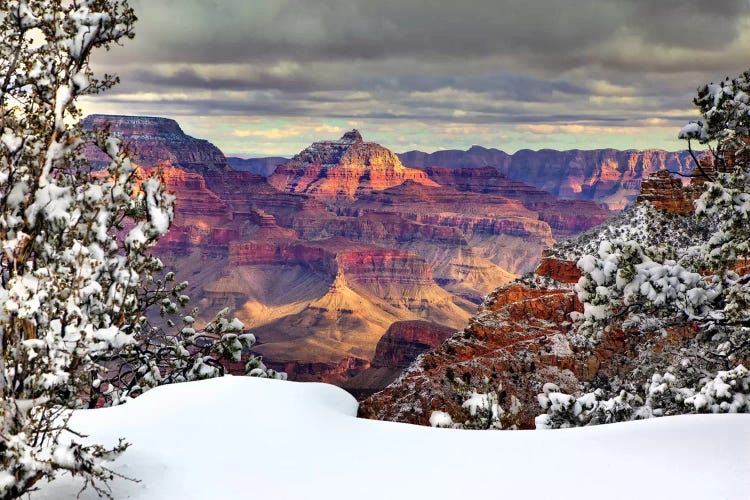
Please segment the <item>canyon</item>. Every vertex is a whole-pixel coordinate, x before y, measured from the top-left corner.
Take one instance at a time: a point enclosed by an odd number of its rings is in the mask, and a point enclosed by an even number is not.
[[[199,319],[206,322],[216,310],[227,308],[259,339],[254,349],[270,367],[288,372],[292,379],[332,382],[364,397],[386,386],[422,351],[438,347],[450,333],[462,330],[488,293],[535,269],[543,252],[558,240],[568,238],[605,221],[614,213],[592,199],[563,199],[492,167],[459,164],[460,168],[439,167],[409,168],[386,147],[365,141],[356,129],[335,140],[316,142],[266,175],[280,158],[246,162],[240,171],[236,159],[227,160],[212,143],[185,135],[175,121],[161,118],[89,116],[84,123],[88,128],[109,124],[112,131],[135,151],[134,162],[144,167],[147,175],[159,174],[177,198],[174,225],[154,249],[169,270],[190,283],[187,293],[200,310]],[[95,166],[104,164],[102,155],[89,150],[89,157]]]

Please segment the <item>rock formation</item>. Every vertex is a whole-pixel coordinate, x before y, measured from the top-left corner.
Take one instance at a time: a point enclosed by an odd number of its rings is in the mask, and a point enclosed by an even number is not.
[[[663,337],[659,332],[641,336],[618,329],[608,330],[593,353],[579,353],[569,335],[571,325],[570,314],[583,310],[570,284],[540,280],[536,276],[500,288],[488,296],[480,310],[470,321],[467,327],[436,348],[421,355],[395,383],[364,401],[360,408],[361,416],[427,425],[431,412],[437,410],[449,412],[457,423],[471,419],[462,405],[472,390],[478,387],[486,392],[493,390],[498,392],[501,405],[506,411],[503,420],[503,427],[534,428],[534,418],[540,411],[536,399],[545,383],[553,380],[565,391],[574,391],[578,384],[598,377],[604,379],[628,373],[640,352],[639,348],[647,340],[655,341],[655,349],[682,345],[697,333],[692,327],[673,327]],[[553,263],[548,259],[545,270],[568,268],[568,263]],[[569,280],[570,274],[566,271],[559,276]]]
[[[576,284],[582,275],[575,262],[548,256],[544,256],[541,261],[535,272],[537,276],[548,278],[561,283],[570,284]]]
[[[590,200],[606,204],[610,209],[621,210],[639,194],[640,181],[650,173],[665,169],[687,174],[692,170],[692,160],[688,152],[670,152],[659,150],[635,150],[619,151],[614,149],[557,151],[546,149],[537,151],[521,150],[511,155],[498,150],[475,146],[467,151],[441,151],[430,154],[414,151],[399,155],[404,164],[411,167],[425,168],[436,166],[454,168],[466,168],[492,166],[511,179],[533,185],[557,197]]]
[[[159,162],[155,165],[143,169],[145,176],[156,174],[162,178],[168,191],[179,194],[176,199],[175,216],[173,227],[184,227],[188,224],[198,228],[209,229],[227,222],[230,217],[230,212],[226,203],[206,186],[205,179],[200,174],[180,169],[168,162]]]
[[[693,178],[691,184],[685,186],[680,179],[673,177],[667,170],[660,170],[643,179],[641,186],[641,193],[637,199],[640,203],[646,201],[658,208],[671,213],[683,214],[695,211],[694,202],[702,193],[703,178]]]
[[[124,144],[129,145],[135,152],[131,159],[136,163],[143,166],[151,166],[163,162],[168,162],[181,169],[202,174],[225,171],[230,168],[225,157],[221,151],[207,140],[197,139],[185,134],[175,120],[153,117],[106,115],[88,115],[83,122],[83,127],[88,130],[109,126],[113,136],[122,140]],[[107,157],[94,146],[87,146],[87,155],[94,165],[100,167],[109,164]]]
[[[317,362],[336,365],[343,354],[352,358],[372,359],[377,342],[389,326],[396,321],[429,318],[456,328],[465,322],[473,305],[452,296],[435,283],[430,266],[422,257],[405,251],[385,249],[351,242],[342,238],[312,242],[284,240],[266,241],[252,241],[230,244],[228,274],[211,285],[212,294],[223,296],[230,292],[237,294],[235,308],[237,316],[249,325],[262,341],[256,351],[276,363]]]
[[[559,245],[546,252],[535,272],[492,292],[465,328],[431,351],[423,353],[398,380],[382,391],[369,397],[361,406],[361,416],[427,425],[431,412],[437,410],[449,412],[455,422],[470,421],[470,416],[462,405],[472,391],[486,392],[495,391],[505,412],[501,420],[504,427],[533,428],[535,415],[541,413],[536,398],[545,383],[553,381],[569,394],[579,390],[582,384],[596,380],[598,384],[628,376],[642,364],[647,367],[654,354],[680,360],[680,351],[698,332],[696,324],[689,322],[652,331],[636,331],[636,327],[615,320],[601,334],[601,340],[591,349],[581,349],[574,336],[572,314],[583,312],[574,288],[581,275],[575,261],[583,247],[595,252],[598,233],[590,232],[573,241]],[[692,199],[699,195],[703,183],[697,178],[687,187],[666,172],[657,172],[644,180],[641,201],[637,215],[625,213],[601,231],[619,235],[632,216],[637,224],[657,223],[661,227],[676,219],[675,215],[693,211]],[[691,241],[681,241],[680,246],[687,248]],[[745,271],[744,262],[737,267],[739,272]],[[637,228],[631,228],[631,232],[642,232]]]
[[[613,214],[596,202],[585,200],[563,200],[529,184],[511,179],[492,167],[467,167],[463,168],[429,167],[424,169],[431,179],[444,186],[449,186],[463,192],[470,192],[485,195],[497,195],[518,201],[527,209],[538,213],[539,220],[546,222],[551,227],[555,238],[565,238],[579,233],[608,219]]]
[[[456,331],[435,323],[424,321],[404,321],[393,324],[378,342],[372,363],[372,367],[379,368],[389,368],[402,369],[406,368],[423,352],[439,345]]]
[[[327,198],[353,198],[364,192],[384,189],[402,184],[405,180],[412,180],[422,184],[436,186],[421,170],[405,168],[395,154],[380,145],[364,141],[357,130],[352,130],[337,141],[316,142],[291,159],[287,164],[278,167],[269,178],[269,182],[280,191],[305,193]]]
[[[368,369],[343,382],[342,386],[359,398],[365,397],[383,389],[396,379],[421,353],[437,347],[449,337],[454,334],[456,330],[432,322],[424,321],[400,321],[392,324],[378,342],[373,359]]]

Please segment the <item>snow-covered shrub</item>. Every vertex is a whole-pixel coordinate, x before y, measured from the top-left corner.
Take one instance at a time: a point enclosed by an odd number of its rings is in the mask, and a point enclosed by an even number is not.
[[[577,263],[583,274],[576,287],[579,299],[583,305],[584,311],[579,319],[581,330],[591,332],[594,337],[600,336],[603,326],[615,318],[630,318],[641,319],[644,314],[651,319],[682,320],[703,319],[717,315],[713,305],[721,295],[722,289],[721,284],[707,280],[698,273],[691,272],[672,260],[657,262],[651,259],[641,245],[634,241],[613,240],[601,242],[597,255],[583,255]]]
[[[443,428],[453,428],[454,424],[452,418],[448,413],[441,411],[436,410],[431,413],[429,420],[429,422],[432,427]]]
[[[164,316],[177,315],[189,300],[172,276],[159,279],[164,265],[148,251],[168,229],[173,217],[174,197],[167,193],[158,174],[142,179],[128,158],[128,151],[104,129],[86,133],[81,127],[77,98],[98,93],[112,87],[118,80],[109,74],[97,79],[88,63],[92,52],[132,38],[136,17],[126,0],[0,0],[0,498],[14,498],[29,492],[39,480],[52,478],[58,471],[68,471],[106,495],[102,488],[112,476],[106,462],[126,449],[124,441],[111,448],[80,444],[77,436],[67,425],[67,408],[114,403],[161,383],[210,377],[225,373],[216,357],[239,361],[239,352],[252,344],[254,337],[239,334],[243,325],[220,314],[204,331],[195,333],[191,316],[183,317],[181,331],[170,333],[149,323],[148,308],[157,308]],[[87,141],[99,147],[112,160],[106,170],[94,173],[83,156],[83,146]],[[268,375],[259,361],[249,370]]]
[[[573,427],[578,426],[578,417],[583,409],[573,396],[562,393],[557,385],[552,383],[545,383],[543,389],[543,393],[537,396],[540,406],[548,412],[535,418],[536,429],[547,429]]]
[[[703,413],[745,413],[750,412],[750,377],[747,370],[742,364],[731,370],[719,371],[715,376],[704,381],[695,394],[684,399],[684,404],[692,411]]]
[[[91,408],[120,404],[150,389],[161,385],[212,378],[225,375],[226,368],[223,362],[239,363],[243,354],[256,342],[254,334],[242,333],[244,325],[235,318],[229,321],[226,309],[219,312],[214,319],[198,332],[193,328],[195,319],[189,315],[182,317],[184,327],[175,333],[144,321],[141,332],[133,336],[134,341],[117,350],[111,350],[104,356],[97,358],[100,363],[107,360],[108,369],[101,367],[95,372],[97,377],[90,388],[87,406]],[[266,367],[261,358],[249,355],[245,363],[245,375],[267,378],[286,379],[286,374],[277,372]]]
[[[451,420],[451,427],[460,429],[481,430],[509,430],[518,428],[521,403],[517,397],[512,394],[508,397],[508,393],[504,389],[502,383],[493,382],[489,376],[480,376],[474,381],[467,381],[467,377],[455,386],[455,390],[460,394],[462,400],[461,407],[463,414],[454,415],[455,421]],[[432,412],[436,419],[445,412]]]
[[[505,412],[499,403],[499,398],[497,392],[491,391],[488,393],[479,393],[473,390],[469,397],[463,403],[461,407],[467,410],[471,418],[464,423],[463,427],[467,429],[481,429],[485,430],[492,429],[502,429],[502,418]]]
[[[584,320],[600,322],[633,309],[651,308],[650,313],[664,314],[666,310],[683,311],[688,319],[708,319],[740,324],[750,319],[747,307],[750,303],[749,276],[737,276],[735,267],[750,258],[750,70],[733,79],[705,85],[699,89],[694,101],[704,119],[687,124],[679,133],[679,138],[687,141],[690,152],[694,140],[707,147],[711,154],[711,166],[701,162],[693,155],[698,172],[694,175],[705,178],[705,189],[696,203],[696,224],[704,227],[698,232],[709,234],[706,239],[689,248],[679,248],[672,260],[660,258],[663,254],[654,243],[663,236],[655,228],[637,241],[610,238],[601,242],[598,255],[584,255],[578,262],[585,275],[579,286],[579,294],[586,310]],[[715,275],[703,278],[698,273],[712,271]],[[692,268],[684,268],[688,261]]]
[[[698,90],[693,102],[702,114],[702,119],[688,124],[682,128],[678,135],[680,139],[686,140],[691,148],[691,141],[696,140],[701,144],[710,146],[715,145],[712,149],[716,151],[719,145],[730,150],[735,151],[746,144],[746,139],[750,134],[750,70],[744,72],[736,78],[732,79],[727,78],[719,83],[712,83],[701,86]]]
[[[548,383],[543,386],[543,392],[537,396],[539,404],[546,413],[536,417],[535,422],[536,429],[550,429],[565,428],[616,422],[630,420],[642,402],[637,396],[623,390],[613,397],[605,397],[605,391],[600,388],[578,397],[562,393],[556,384]]]
[[[601,388],[577,397],[561,393],[556,385],[549,383],[544,386],[543,393],[538,395],[538,400],[545,413],[535,418],[536,429],[551,429],[584,426],[690,413],[750,413],[750,375],[744,366],[740,365],[730,370],[720,371],[713,377],[703,377],[697,382],[687,377],[669,372],[653,374],[650,381],[643,386],[644,398],[622,389],[614,397]]]

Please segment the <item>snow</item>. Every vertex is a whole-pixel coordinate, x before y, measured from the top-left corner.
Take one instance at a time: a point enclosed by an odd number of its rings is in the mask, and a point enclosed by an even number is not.
[[[11,129],[5,129],[0,137],[0,141],[5,145],[11,154],[13,154],[18,151],[22,147],[23,143],[23,138],[15,135]]]
[[[454,423],[453,423],[452,418],[448,413],[441,411],[433,411],[429,419],[429,422],[432,427],[452,428]]]
[[[708,140],[708,134],[707,127],[701,122],[690,122],[682,128],[678,134],[678,139],[691,139]]]
[[[355,418],[357,405],[353,398],[342,390],[326,384],[307,384],[243,377],[223,378],[158,387],[120,407],[74,412],[72,427],[105,444],[115,444],[118,437],[126,437],[133,445],[114,465],[115,472],[143,480],[138,484],[115,478],[111,488],[115,498],[180,499],[230,498],[299,499],[464,498],[469,490],[472,497],[499,498],[543,498],[567,499],[609,498],[747,499],[750,483],[750,415],[691,415],[546,432],[447,430]],[[31,497],[35,499],[75,498],[81,484],[63,476]],[[569,484],[568,488],[540,488],[540,480],[549,485]],[[80,498],[97,498],[95,492],[87,490]],[[623,486],[622,478],[634,478],[631,486]]]

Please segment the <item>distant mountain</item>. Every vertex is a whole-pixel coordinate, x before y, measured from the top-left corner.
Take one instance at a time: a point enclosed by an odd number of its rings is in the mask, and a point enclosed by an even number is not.
[[[286,164],[290,159],[283,157],[244,158],[232,157],[227,157],[227,161],[232,168],[236,170],[249,172],[266,177],[271,175],[279,165]]]
[[[136,150],[131,160],[142,166],[151,166],[165,161],[181,169],[202,174],[228,171],[230,167],[224,154],[214,145],[207,140],[199,139],[186,135],[175,120],[157,117],[110,115],[88,115],[83,122],[83,127],[88,130],[98,127],[110,126],[112,135],[131,145]],[[88,146],[87,155],[93,164],[98,167],[106,166],[109,162],[105,155],[93,146]]]
[[[419,169],[442,167],[453,169],[468,169],[492,166],[510,179],[527,183],[561,198],[589,200],[605,204],[610,210],[620,210],[637,197],[640,187],[640,180],[652,172],[665,169],[686,174],[693,170],[692,159],[687,151],[670,152],[656,149],[640,150],[622,150],[610,149],[561,151],[546,149],[537,151],[521,150],[511,155],[497,149],[474,145],[467,150],[443,150],[430,153],[415,150],[396,155],[403,166]],[[232,167],[266,176],[272,175],[275,166],[285,162],[277,157],[229,160]],[[299,180],[309,176],[311,172],[301,173],[310,166],[303,163],[297,164]],[[306,179],[305,189],[320,189],[315,183],[317,179]]]
[[[469,168],[476,167],[493,166],[497,167],[506,165],[510,155],[500,150],[492,148],[489,149],[481,146],[474,145],[469,149],[465,151],[461,150],[442,150],[431,153],[427,153],[415,150],[399,154],[398,156],[405,165],[416,168],[421,168],[437,166],[452,168]]]
[[[557,197],[590,200],[605,204],[611,209],[620,210],[635,199],[639,192],[641,179],[651,173],[662,169],[666,169],[686,174],[693,169],[692,161],[687,151],[671,152],[660,150],[619,150],[611,149],[558,151],[547,149],[537,151],[521,150],[511,155],[499,150],[473,146],[468,151],[450,150],[428,153],[412,151],[398,155],[405,166],[424,168],[436,166],[458,169],[491,166],[511,179],[527,183],[549,192]]]

